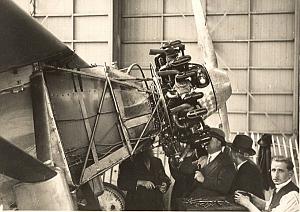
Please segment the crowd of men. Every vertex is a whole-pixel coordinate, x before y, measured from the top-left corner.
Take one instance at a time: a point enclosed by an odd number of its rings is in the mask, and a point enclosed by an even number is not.
[[[258,211],[287,212],[299,211],[299,188],[292,182],[293,170],[293,164],[290,158],[279,156],[272,158],[270,174],[275,187],[273,192],[269,200],[265,200],[264,189],[264,183],[260,168],[248,158],[257,153],[252,149],[253,141],[248,135],[236,135],[232,143],[226,143],[224,132],[220,129],[211,127],[210,131],[211,139],[205,147],[205,151],[191,148],[182,162],[178,165],[169,158],[170,171],[172,176],[175,180],[173,187],[171,199],[171,210],[181,210],[178,206],[178,198],[187,198],[226,197],[252,211]],[[125,202],[125,210],[165,210],[163,202],[163,195],[169,188],[171,181],[165,173],[161,160],[153,156],[149,150],[133,158],[125,160],[120,166],[118,181],[118,185],[120,189],[127,191]]]

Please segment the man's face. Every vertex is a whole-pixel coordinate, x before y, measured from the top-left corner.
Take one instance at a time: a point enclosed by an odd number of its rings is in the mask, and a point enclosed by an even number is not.
[[[272,179],[275,185],[279,185],[285,182],[290,179],[292,175],[292,171],[289,171],[287,168],[287,164],[284,162],[272,161],[271,166],[271,173]]]
[[[213,137],[212,136],[212,140],[208,142],[208,145],[206,146],[207,150],[208,153],[211,154],[220,150],[221,150],[221,142],[215,138]]]

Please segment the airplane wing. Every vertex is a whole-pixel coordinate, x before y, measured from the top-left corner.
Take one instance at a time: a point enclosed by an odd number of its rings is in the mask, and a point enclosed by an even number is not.
[[[8,141],[1,137],[0,138],[0,173],[15,179],[17,179],[23,182],[32,183],[44,181],[50,179],[56,175],[56,172],[48,167],[38,160],[28,154],[22,150],[12,144]]]
[[[37,61],[42,61],[49,65],[54,61],[61,67],[75,68],[78,67],[85,67],[89,65],[79,57],[70,49],[60,41],[50,32],[43,27],[35,20],[30,17],[26,12],[21,9],[12,1],[0,0],[0,7],[1,10],[0,15],[0,44],[1,48],[0,55],[0,73],[8,69],[15,68],[33,63]]]

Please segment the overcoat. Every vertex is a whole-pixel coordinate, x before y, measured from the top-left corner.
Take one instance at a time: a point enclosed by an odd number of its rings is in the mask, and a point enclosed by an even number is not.
[[[172,176],[175,180],[173,187],[173,189],[171,195],[171,210],[177,210],[176,201],[177,198],[181,198],[186,197],[191,190],[193,185],[194,175],[197,168],[198,167],[193,165],[193,161],[197,160],[197,157],[193,155],[194,156],[186,157],[182,162],[179,167],[173,165],[171,160],[169,158],[169,165],[170,171]]]
[[[261,198],[262,199],[264,199],[264,195],[263,190],[264,190],[263,181],[261,173],[259,169],[253,162],[249,161],[248,161],[241,165],[241,166],[237,172],[237,173],[232,185],[231,191],[232,195],[236,190],[241,190],[249,192]]]
[[[167,183],[168,188],[170,184],[170,180],[166,174],[162,163],[160,159],[155,157],[150,157],[150,169],[148,170],[146,166],[142,160],[137,160],[138,158],[131,159],[127,159],[120,164],[119,169],[119,174],[117,182],[118,187],[123,190],[127,191],[125,199],[125,210],[163,210],[163,194],[159,191],[158,187],[154,189],[150,190],[145,188],[141,186],[137,186],[137,180],[145,180],[153,182],[156,186],[160,186],[163,182]]]

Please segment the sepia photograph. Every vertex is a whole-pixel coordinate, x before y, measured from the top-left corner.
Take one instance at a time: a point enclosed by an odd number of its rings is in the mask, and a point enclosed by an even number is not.
[[[299,191],[299,104],[300,32],[300,0],[0,0],[0,211],[169,211],[300,212]]]

